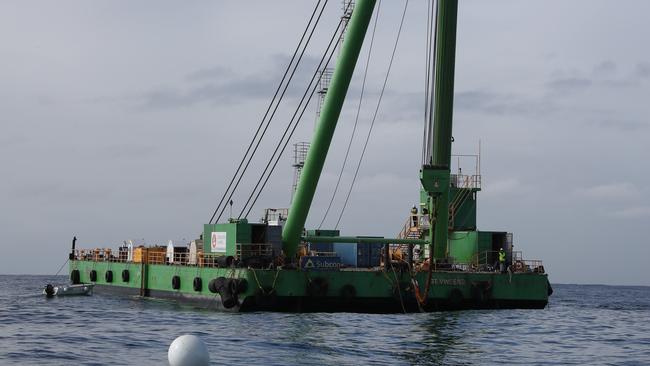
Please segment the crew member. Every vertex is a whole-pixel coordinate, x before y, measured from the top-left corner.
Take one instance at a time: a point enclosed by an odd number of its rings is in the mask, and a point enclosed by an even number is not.
[[[69,260],[74,260],[75,258],[75,251],[76,243],[77,239],[76,236],[74,236],[72,242],[72,246],[71,251],[69,255]]]
[[[416,206],[413,206],[412,210],[411,208],[411,227],[418,227],[418,210]]]
[[[501,273],[505,273],[506,269],[506,254],[503,248],[500,248],[498,255],[498,258],[500,270]]]

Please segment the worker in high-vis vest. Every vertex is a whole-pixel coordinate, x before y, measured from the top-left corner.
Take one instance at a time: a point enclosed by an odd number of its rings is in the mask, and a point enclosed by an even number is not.
[[[412,206],[414,207],[411,210],[411,223],[410,227],[418,227],[419,222],[418,217],[418,210],[416,206]]]
[[[506,254],[503,248],[500,248],[498,255],[498,258],[500,270],[501,273],[505,273],[506,269]]]

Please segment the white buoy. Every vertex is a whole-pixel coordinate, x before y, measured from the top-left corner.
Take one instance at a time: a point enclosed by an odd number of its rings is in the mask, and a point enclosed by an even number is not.
[[[209,352],[204,342],[199,337],[192,335],[182,335],[175,339],[171,344],[168,351],[168,359],[170,366],[209,366]]]

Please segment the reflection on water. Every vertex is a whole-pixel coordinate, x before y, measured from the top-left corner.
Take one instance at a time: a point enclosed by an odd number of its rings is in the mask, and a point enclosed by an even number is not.
[[[42,277],[0,276],[0,364],[42,365],[99,364],[123,365],[144,364],[166,364],[166,350],[176,336],[187,333],[197,334],[208,344],[214,364],[244,365],[253,364],[278,365],[294,364],[309,365],[362,365],[366,364],[399,365],[586,364],[650,364],[650,287],[630,287],[553,285],[556,290],[549,309],[540,310],[465,311],[418,314],[291,314],[271,313],[227,314],[162,300],[103,296],[45,299],[38,293],[46,280]]]

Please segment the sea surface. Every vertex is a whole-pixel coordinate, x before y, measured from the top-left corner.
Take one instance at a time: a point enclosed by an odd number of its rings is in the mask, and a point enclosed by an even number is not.
[[[180,334],[194,334],[203,339],[209,347],[211,363],[215,365],[463,365],[650,365],[650,287],[636,287],[585,285],[555,285],[550,306],[543,310],[464,311],[416,314],[377,315],[340,313],[294,314],[270,313],[228,314],[181,305],[172,301],[98,295],[94,296],[45,299],[40,291],[47,282],[65,283],[67,277],[23,276],[0,276],[0,365],[166,365],[168,345]]]

